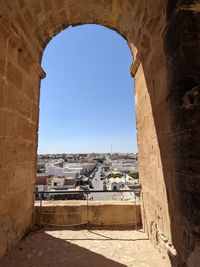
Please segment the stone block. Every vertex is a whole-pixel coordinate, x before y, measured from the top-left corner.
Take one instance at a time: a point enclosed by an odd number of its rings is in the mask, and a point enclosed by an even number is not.
[[[3,166],[3,146],[4,138],[2,137],[0,137],[0,170]]]
[[[14,126],[13,128],[15,116],[13,112],[3,108],[0,108],[0,137],[13,137],[14,135]]]
[[[3,201],[1,202],[5,201],[5,200],[8,195],[9,191],[9,186],[8,188],[9,182],[9,170],[5,168],[2,168],[1,166],[0,171],[0,184],[1,182],[0,191],[0,201]]]
[[[6,63],[6,59],[4,55],[2,54],[0,54],[0,77],[4,77],[5,76],[5,72],[6,66],[5,67]]]
[[[60,207],[59,207],[56,205],[55,205],[51,207],[44,207],[44,209],[42,209],[42,218],[41,216],[42,222],[43,222],[47,224],[54,225],[60,225]],[[40,219],[40,216],[37,217]],[[40,212],[39,209],[38,211]],[[55,217],[54,215],[55,213]]]
[[[18,3],[21,9],[23,9],[25,7],[25,3],[24,0],[18,0]]]
[[[31,103],[24,95],[22,91],[16,89],[16,87],[12,86],[10,86],[8,90],[7,97],[7,103],[6,103],[8,108],[12,110],[15,110],[20,113],[24,116],[28,118],[30,118],[31,110]]]
[[[15,130],[15,134],[16,138],[20,138],[26,140],[28,140],[35,143],[37,135],[36,134],[36,130],[37,130],[35,125],[29,120],[25,118],[20,116],[16,116],[15,124],[14,128]]]
[[[7,52],[7,48],[9,35],[5,28],[1,27],[0,28],[0,51],[4,51],[5,52],[0,54],[2,55],[0,57],[3,58],[3,57],[5,58]]]
[[[140,97],[144,95],[147,91],[147,87],[145,78],[142,64],[140,64],[140,65],[137,72],[135,76],[135,81],[134,79],[135,87],[137,89],[135,89],[138,95],[138,102],[139,102]]]
[[[12,192],[16,192],[22,190],[26,191],[26,189],[28,185],[27,181],[29,176],[32,171],[25,167],[21,164],[19,165],[17,165],[14,167],[14,171],[9,180],[9,191]],[[30,192],[30,188],[28,191]]]
[[[28,75],[32,74],[31,73],[32,67],[33,69],[34,62],[32,62],[32,61],[25,52],[27,51],[23,51],[19,53],[18,54],[18,63],[21,68],[24,74],[25,72]]]
[[[22,90],[23,82],[23,76],[22,71],[11,62],[9,60],[7,67],[6,77],[7,81],[11,83],[12,84],[18,88],[16,89]]]
[[[81,205],[71,206],[70,205],[67,207],[63,205],[59,208],[60,216],[58,214],[57,216],[57,223],[59,222],[60,225],[77,225],[82,223],[86,223],[87,222],[86,217],[86,209],[82,206]],[[58,210],[58,205],[57,208]],[[59,219],[58,217],[59,216]]]
[[[5,231],[1,228],[0,229],[0,257],[4,255],[5,253],[6,250],[7,252],[7,236]]]
[[[22,190],[14,191],[11,192],[13,193],[9,195],[13,197],[10,197],[9,213],[12,217],[14,219],[21,218],[19,217],[23,216],[26,211],[25,206],[25,199],[26,191],[23,191],[24,187]]]
[[[12,62],[14,65],[17,64],[17,57],[19,52],[21,48],[20,49],[19,44],[16,43],[16,41],[10,38],[9,39],[7,50],[7,57],[8,61]]]
[[[32,104],[31,109],[31,119],[34,124],[38,125],[39,115],[39,109],[38,105],[34,104]]]
[[[19,140],[16,144],[17,157],[17,161],[21,164],[29,164],[33,162],[36,156],[36,145],[32,143],[20,141]]]
[[[90,205],[89,208],[89,220],[91,224],[95,225],[99,225],[104,224],[105,226],[105,221],[103,221],[103,211],[104,211],[102,206],[100,205]],[[109,207],[108,208],[109,210]],[[112,215],[113,217],[113,214]]]
[[[44,6],[46,12],[50,11],[53,7],[52,2],[48,0],[45,0],[42,2]]]
[[[39,88],[38,88],[36,83],[35,82],[35,81],[30,78],[26,78],[25,80],[24,78],[23,91],[27,98],[34,102],[35,102],[36,105],[38,103],[39,93]]]
[[[27,185],[28,187],[29,185],[29,190],[26,190],[26,194],[24,195],[25,203],[25,209],[26,211],[30,211],[33,212],[33,208],[35,199],[34,190],[35,192],[35,186],[31,185],[30,186],[28,182]],[[30,222],[33,223],[33,222],[34,221]],[[28,181],[28,176],[27,179]]]
[[[8,138],[4,138],[3,145],[3,165],[4,167],[9,168],[13,171],[15,164],[17,164],[17,151],[16,142],[12,140],[14,139]],[[13,166],[13,168],[10,167]]]
[[[15,240],[12,241],[15,243],[15,244],[20,241],[21,237],[22,236],[23,236],[30,230],[33,225],[33,207],[32,207],[27,210],[24,209],[23,213],[19,216],[14,219],[13,227],[13,231],[15,234]]]
[[[5,107],[5,103],[6,93],[6,89],[5,80],[1,78],[0,79],[0,108],[3,107]]]

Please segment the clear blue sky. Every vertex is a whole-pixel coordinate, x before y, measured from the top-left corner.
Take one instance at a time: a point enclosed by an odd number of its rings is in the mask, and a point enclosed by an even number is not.
[[[110,152],[112,143],[113,148],[113,152],[137,152],[136,129],[134,103],[134,83],[129,71],[132,60],[131,54],[128,46],[126,42],[120,35],[113,31],[104,27],[95,25],[82,25],[84,26],[71,27],[62,32],[52,39],[45,50],[43,55],[42,66],[48,76],[41,81],[40,112],[38,153],[68,153],[101,152]]]

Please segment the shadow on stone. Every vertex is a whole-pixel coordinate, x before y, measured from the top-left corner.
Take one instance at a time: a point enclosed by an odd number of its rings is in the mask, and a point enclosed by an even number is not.
[[[0,259],[0,266],[15,267],[28,267],[26,266],[37,267],[51,266],[53,267],[57,266],[62,267],[70,266],[77,267],[86,267],[90,266],[101,267],[125,267],[125,265],[114,261],[104,257],[104,256],[98,254],[74,244],[72,244],[68,241],[53,237],[45,233],[39,232],[35,234],[32,234],[17,246],[16,249],[9,254]]]

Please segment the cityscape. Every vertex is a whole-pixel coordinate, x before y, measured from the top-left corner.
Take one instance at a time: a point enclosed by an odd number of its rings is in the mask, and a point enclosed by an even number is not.
[[[0,0],[0,199],[0,267],[148,267],[200,267],[200,141],[200,0],[139,0]]]
[[[114,201],[138,201],[141,187],[140,185],[138,168],[139,166],[137,153],[106,153],[102,154],[96,153],[91,153],[87,154],[42,154],[38,155],[37,165],[36,186],[36,200],[86,200],[87,196],[89,200]],[[134,192],[130,191],[134,189]]]

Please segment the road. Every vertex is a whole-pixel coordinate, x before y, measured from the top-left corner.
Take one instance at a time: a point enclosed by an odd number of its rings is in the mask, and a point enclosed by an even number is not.
[[[103,192],[101,193],[92,193],[89,195],[89,199],[91,199],[99,201],[106,201],[104,200],[111,201],[115,200],[117,201],[133,199],[134,194],[132,193],[126,192],[128,193],[112,192],[106,192],[108,193]],[[100,179],[101,171],[101,167],[100,165],[96,173],[94,178],[93,179],[92,184],[94,188],[94,190],[103,190],[103,180]]]
[[[101,169],[102,169],[100,165],[96,173],[94,178],[93,179],[92,184],[95,190],[103,190],[103,180],[100,180]]]

